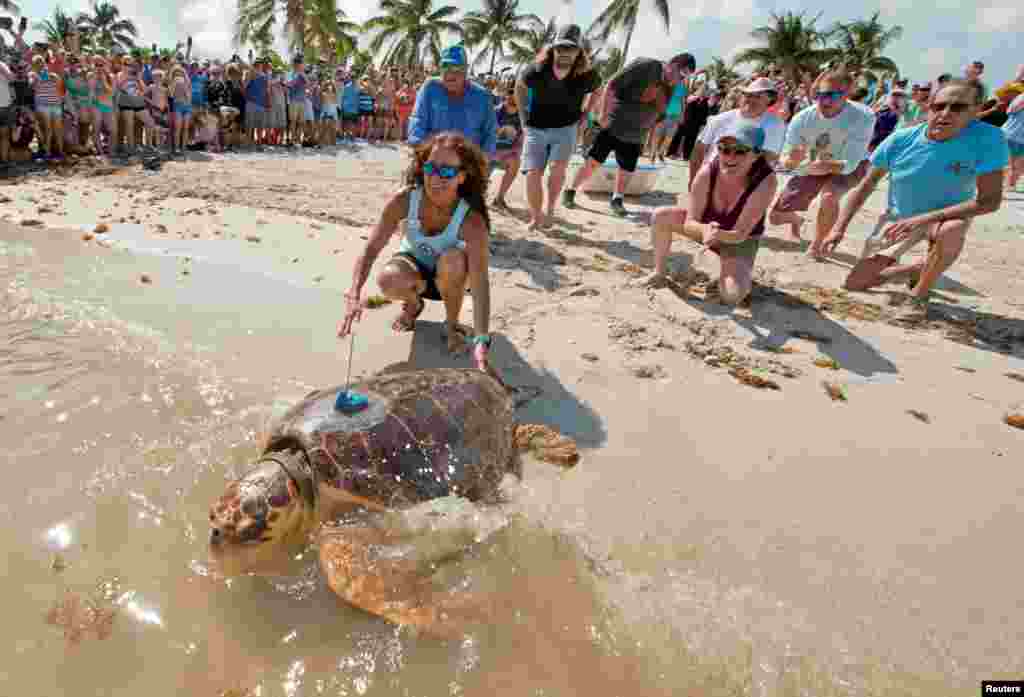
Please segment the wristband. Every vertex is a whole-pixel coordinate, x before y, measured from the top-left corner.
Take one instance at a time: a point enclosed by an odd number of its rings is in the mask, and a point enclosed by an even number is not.
[[[476,345],[483,345],[490,349],[491,343],[491,338],[489,334],[485,334],[481,335],[475,335],[470,339],[470,343]]]

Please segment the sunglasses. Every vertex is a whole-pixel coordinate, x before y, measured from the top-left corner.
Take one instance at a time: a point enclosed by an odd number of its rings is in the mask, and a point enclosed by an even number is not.
[[[461,170],[461,166],[441,165],[430,162],[426,162],[423,166],[423,171],[426,176],[437,176],[445,180],[451,180],[458,176]]]
[[[937,113],[948,111],[955,114],[962,114],[969,110],[972,105],[967,103],[947,102],[932,102],[929,106],[930,111]]]
[[[716,147],[720,154],[729,155],[745,155],[752,152],[752,148],[741,145],[731,145],[719,143]]]
[[[834,91],[822,92],[817,92],[814,98],[818,101],[825,101],[823,100],[833,101],[837,100],[845,96],[845,91],[839,90],[832,90]]]

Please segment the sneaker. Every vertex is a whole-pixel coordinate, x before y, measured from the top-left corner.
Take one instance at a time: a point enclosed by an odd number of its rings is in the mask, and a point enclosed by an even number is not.
[[[570,209],[575,209],[575,191],[570,189],[565,189],[562,194],[562,203],[565,208]]]
[[[629,213],[628,212],[624,205],[623,199],[615,197],[611,201],[611,208],[612,212],[621,217],[627,217]]]

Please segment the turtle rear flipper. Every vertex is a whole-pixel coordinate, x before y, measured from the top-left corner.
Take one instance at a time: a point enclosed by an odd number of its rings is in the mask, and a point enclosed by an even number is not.
[[[486,622],[487,614],[484,609],[461,600],[457,606],[452,604],[453,599],[434,589],[431,576],[417,560],[386,553],[389,548],[403,542],[379,527],[364,525],[324,526],[320,534],[319,545],[320,564],[328,585],[341,599],[353,606],[397,625],[413,627],[420,632],[442,639],[461,639],[471,624]]]
[[[546,425],[538,424],[517,424],[514,428],[513,441],[514,447],[518,450],[529,450],[534,456],[543,461],[569,467],[573,466],[578,463],[580,457],[576,442],[572,439],[559,433],[556,429]]]

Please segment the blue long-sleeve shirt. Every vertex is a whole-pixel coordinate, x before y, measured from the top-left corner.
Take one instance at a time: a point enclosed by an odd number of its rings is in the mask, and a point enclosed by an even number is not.
[[[451,99],[441,80],[435,78],[428,81],[419,90],[409,122],[408,143],[416,144],[439,132],[448,131],[460,132],[481,148],[485,155],[491,156],[495,154],[497,125],[491,95],[487,90],[472,82],[467,82],[466,91],[460,99]]]

